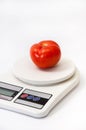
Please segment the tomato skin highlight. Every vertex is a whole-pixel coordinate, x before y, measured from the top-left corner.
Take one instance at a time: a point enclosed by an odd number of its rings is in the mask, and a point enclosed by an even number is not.
[[[36,44],[33,44],[30,49],[30,54],[31,58],[35,65],[39,67],[40,68],[44,69],[52,67],[56,65],[59,61],[61,57],[61,50],[58,44],[55,42],[51,40],[44,40],[46,41],[42,41]]]

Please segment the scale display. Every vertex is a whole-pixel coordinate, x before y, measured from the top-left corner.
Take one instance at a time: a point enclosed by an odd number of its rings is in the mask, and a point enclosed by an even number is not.
[[[12,97],[14,95],[15,91],[4,88],[1,88],[0,86],[0,94],[3,95]]]
[[[12,100],[19,92],[22,88],[23,87],[14,86],[14,85],[2,82],[0,82],[0,99],[8,100]]]

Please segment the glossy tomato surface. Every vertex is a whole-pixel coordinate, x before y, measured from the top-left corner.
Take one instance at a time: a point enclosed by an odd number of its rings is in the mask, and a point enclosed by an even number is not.
[[[55,41],[49,40],[45,40],[43,41],[42,41],[36,44],[33,44],[30,49],[30,54],[31,58],[35,65],[36,65],[40,68],[44,69],[52,67],[56,65],[59,61],[61,57],[61,50],[59,46]]]

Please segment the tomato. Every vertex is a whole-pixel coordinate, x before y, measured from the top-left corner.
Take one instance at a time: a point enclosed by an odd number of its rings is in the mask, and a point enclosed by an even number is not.
[[[35,65],[36,65],[40,68],[44,69],[52,67],[56,65],[59,61],[61,57],[61,50],[59,46],[55,41],[49,40],[45,40],[43,41],[42,41],[36,44],[33,44],[30,49],[30,54],[31,58]]]

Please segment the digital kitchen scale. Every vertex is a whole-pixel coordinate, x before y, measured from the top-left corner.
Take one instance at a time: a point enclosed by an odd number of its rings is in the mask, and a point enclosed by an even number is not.
[[[38,118],[44,117],[48,115],[48,114],[55,105],[66,95],[74,88],[78,85],[79,81],[79,73],[75,65],[70,60],[66,59],[61,59],[61,62],[60,60],[59,64],[52,68],[43,70],[38,68],[27,58],[22,58],[16,62],[13,68],[13,70],[4,75],[1,75],[0,78],[0,108],[6,109],[17,112],[23,114]]]

